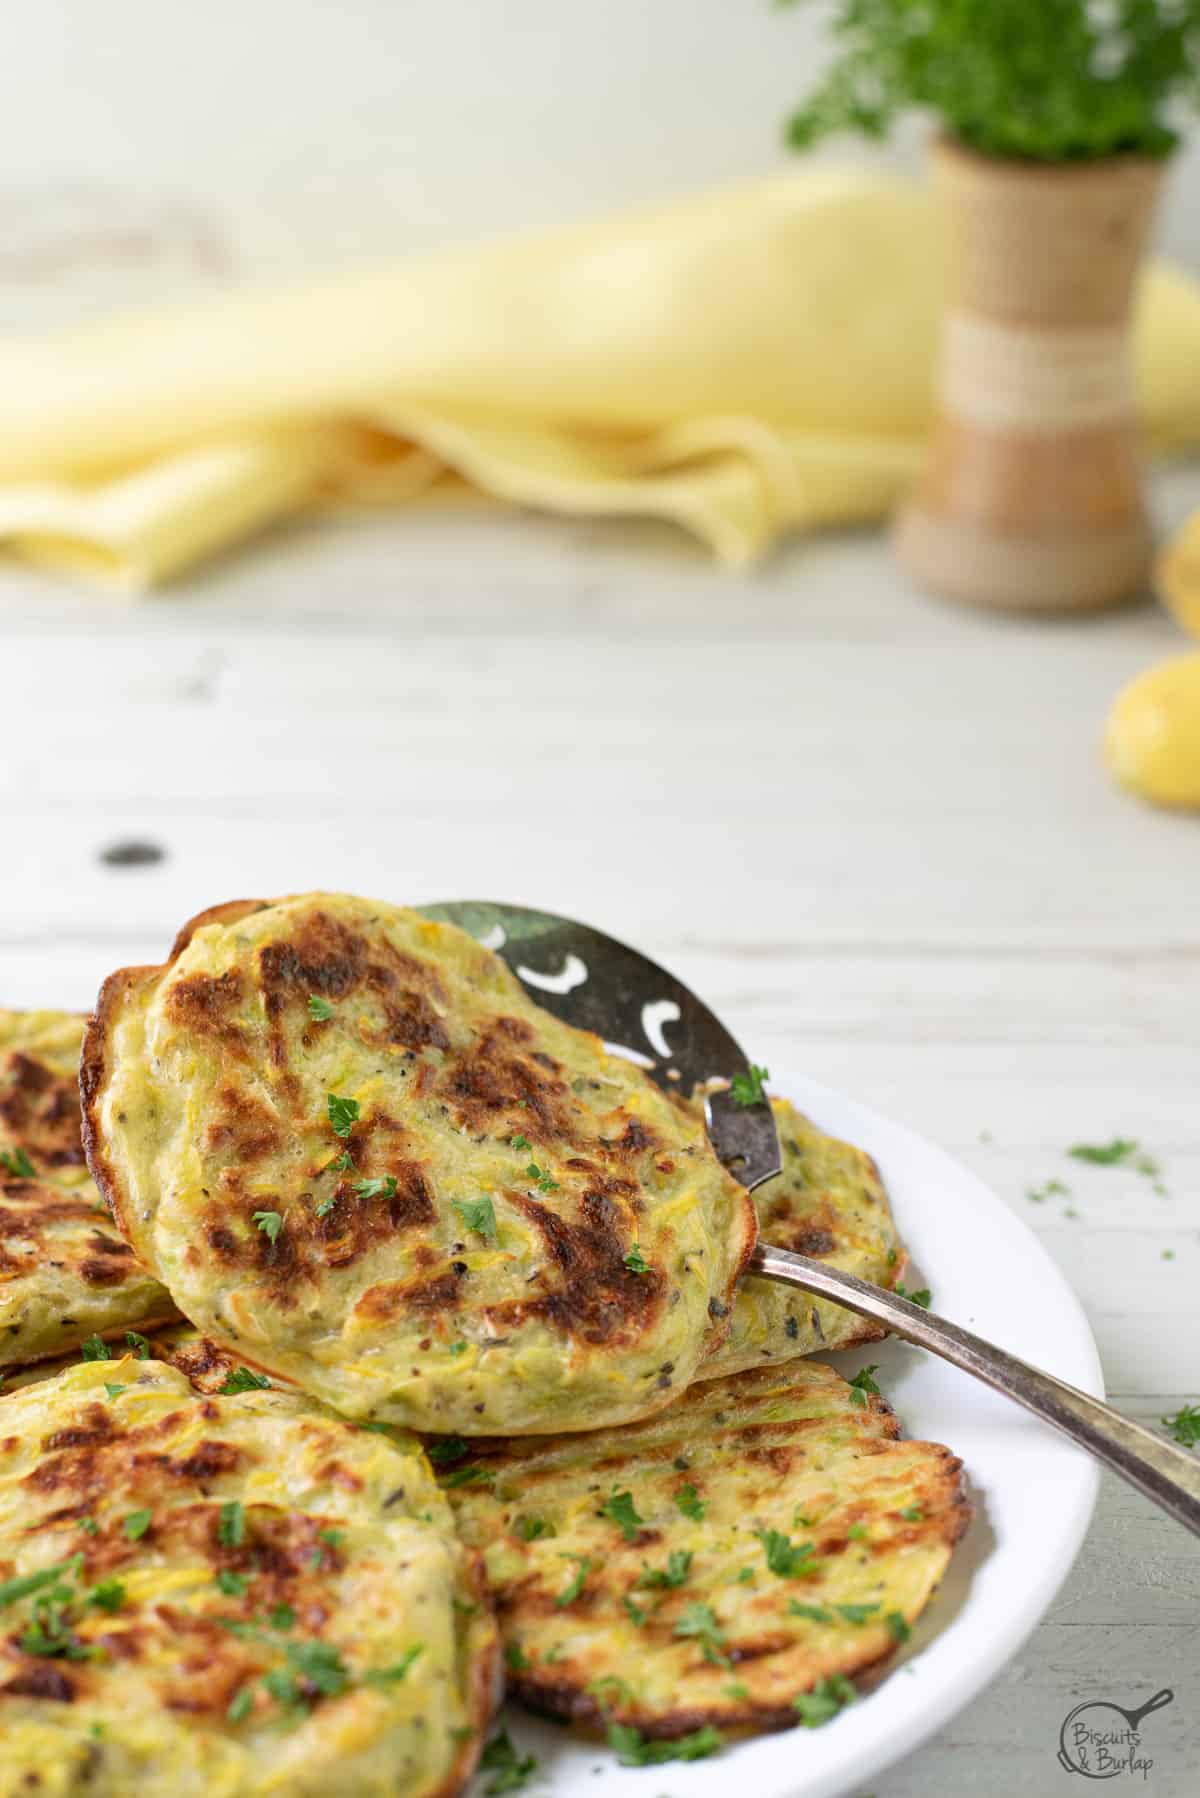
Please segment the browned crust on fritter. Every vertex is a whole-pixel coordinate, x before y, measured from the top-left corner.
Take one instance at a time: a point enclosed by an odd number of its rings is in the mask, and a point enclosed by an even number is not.
[[[117,1226],[128,1240],[132,1235],[122,1211],[122,1190],[110,1160],[104,1150],[97,1124],[99,1099],[108,1075],[108,1042],[113,1018],[124,996],[135,987],[152,983],[162,973],[159,967],[144,966],[116,971],[102,985],[94,1011],[88,1019],[81,1050],[80,1083],[82,1141],[89,1171]]]

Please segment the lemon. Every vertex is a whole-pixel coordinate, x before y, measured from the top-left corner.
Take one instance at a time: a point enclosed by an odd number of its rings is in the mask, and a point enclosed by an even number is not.
[[[1155,588],[1165,608],[1182,628],[1194,637],[1200,637],[1200,512],[1196,512],[1186,523],[1158,558],[1154,573]]]
[[[1105,738],[1105,759],[1116,780],[1143,798],[1162,806],[1200,809],[1200,652],[1192,652],[1157,664],[1136,677],[1118,694],[1109,716]],[[1200,584],[1197,588],[1197,622],[1200,629]]]

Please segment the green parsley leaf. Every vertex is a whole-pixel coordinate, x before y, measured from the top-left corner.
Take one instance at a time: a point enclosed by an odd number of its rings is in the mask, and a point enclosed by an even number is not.
[[[226,1716],[228,1720],[235,1723],[245,1720],[252,1708],[253,1702],[252,1690],[248,1687],[243,1687],[231,1699],[226,1711]]]
[[[337,1194],[323,1196],[314,1206],[316,1217],[323,1218],[335,1209],[337,1201]]]
[[[106,1394],[110,1400],[117,1398],[126,1390],[126,1386],[122,1384],[106,1382],[105,1385]]]
[[[34,1166],[23,1148],[17,1146],[9,1150],[0,1152],[0,1163],[14,1177],[22,1179],[31,1179],[36,1177]]]
[[[333,1014],[333,1007],[328,1001],[317,995],[309,995],[307,1002],[308,1014],[312,1020],[321,1022],[329,1020]]]
[[[641,1589],[676,1588],[685,1583],[690,1573],[693,1556],[691,1551],[671,1550],[668,1557],[666,1569],[644,1568],[636,1585]]]
[[[397,1182],[395,1176],[389,1176],[364,1179],[354,1183],[354,1190],[357,1197],[364,1200],[381,1196],[390,1199],[396,1196]]]
[[[94,1536],[99,1534],[99,1526],[93,1518],[89,1517],[85,1517],[80,1520],[79,1526],[82,1531],[90,1536]]]
[[[908,1301],[922,1308],[928,1309],[931,1302],[931,1289],[925,1288],[914,1291],[907,1291],[902,1283],[897,1282],[894,1289],[897,1295],[908,1299]]]
[[[459,1339],[449,1345],[449,1353],[453,1356],[459,1356],[466,1352],[470,1345],[466,1339]]]
[[[80,1346],[81,1357],[86,1362],[111,1360],[112,1354],[109,1346],[98,1334],[94,1334],[82,1342]]]
[[[1088,1144],[1082,1143],[1071,1146],[1067,1151],[1068,1155],[1076,1160],[1095,1165],[1118,1165],[1131,1159],[1138,1149],[1136,1140],[1115,1138],[1107,1144]]]
[[[863,1540],[868,1538],[868,1531],[865,1526],[858,1522],[854,1522],[848,1526],[846,1533],[848,1540]]]
[[[48,1586],[54,1585],[64,1577],[71,1578],[77,1577],[83,1563],[83,1554],[77,1553],[64,1562],[52,1565],[33,1573],[13,1577],[0,1583],[0,1609],[5,1607]]]
[[[511,1641],[506,1645],[504,1658],[509,1671],[519,1672],[528,1670],[531,1664],[519,1642]]]
[[[636,1274],[642,1274],[651,1271],[650,1264],[646,1262],[642,1255],[638,1244],[634,1243],[623,1259],[625,1267]]]
[[[894,1640],[898,1643],[904,1643],[911,1635],[911,1626],[900,1611],[892,1611],[887,1614],[884,1620]]]
[[[476,1200],[452,1201],[453,1207],[459,1214],[467,1231],[477,1233],[494,1240],[497,1233],[496,1219],[493,1201],[489,1196]]]
[[[427,1450],[429,1460],[436,1465],[450,1464],[460,1460],[469,1453],[469,1444],[458,1435],[451,1435],[431,1443]]]
[[[743,1682],[730,1682],[723,1688],[725,1695],[735,1700],[742,1700],[749,1697],[749,1689]]]
[[[125,1515],[122,1526],[125,1537],[130,1540],[137,1540],[144,1536],[149,1529],[152,1521],[152,1513],[150,1509],[142,1508]]]
[[[517,1134],[511,1138],[510,1146],[519,1151],[524,1150],[528,1150],[531,1146],[529,1140],[522,1134]]]
[[[820,1605],[803,1603],[794,1599],[789,1602],[788,1614],[797,1616],[819,1623],[828,1623],[832,1621],[832,1613],[826,1608]]]
[[[816,1727],[825,1723],[857,1698],[857,1692],[852,1682],[842,1674],[834,1674],[817,1682],[810,1692],[797,1696],[792,1702],[804,1727]]]
[[[147,1337],[133,1330],[127,1330],[124,1335],[127,1346],[135,1355],[138,1360],[145,1360],[151,1355],[151,1345]]]
[[[241,1501],[233,1500],[223,1504],[220,1508],[217,1532],[218,1541],[222,1546],[231,1547],[241,1546],[245,1537],[245,1525],[244,1510]]]
[[[100,1583],[87,1594],[85,1601],[88,1605],[112,1613],[120,1610],[125,1602],[126,1588],[120,1580],[110,1579]]]
[[[365,1674],[366,1681],[373,1685],[385,1687],[400,1683],[405,1677],[409,1669],[424,1650],[423,1643],[416,1643],[403,1652],[399,1660],[384,1668],[372,1669]]]
[[[283,1216],[276,1210],[258,1210],[252,1216],[252,1221],[268,1238],[271,1243],[275,1243],[283,1227]]]
[[[234,1395],[247,1391],[271,1388],[271,1381],[268,1376],[256,1372],[244,1366],[239,1366],[228,1374],[218,1390],[220,1395]]]
[[[553,1538],[557,1533],[553,1525],[547,1520],[541,1517],[519,1516],[514,1523],[515,1532],[525,1543],[547,1538]]]
[[[880,1364],[870,1364],[859,1371],[849,1382],[851,1390],[850,1396],[852,1404],[861,1408],[866,1405],[866,1394],[879,1395],[880,1390],[873,1377]]]
[[[906,1521],[918,1522],[923,1520],[924,1514],[920,1506],[915,1505],[911,1505],[901,1509],[899,1515]]]
[[[728,1658],[717,1651],[726,1638],[711,1606],[706,1603],[697,1601],[687,1605],[681,1613],[674,1627],[673,1636],[683,1638],[694,1638],[700,1641],[704,1658],[715,1664],[728,1665]]]
[[[229,1569],[220,1569],[217,1574],[217,1584],[222,1593],[231,1596],[241,1596],[245,1591],[248,1584],[247,1577]]]
[[[647,1740],[636,1727],[609,1721],[606,1732],[608,1745],[616,1753],[621,1764],[629,1766],[660,1765],[673,1760],[689,1761],[704,1758],[717,1752],[724,1741],[714,1726],[708,1725],[688,1735],[665,1741]]]
[[[334,1171],[344,1172],[354,1170],[354,1161],[352,1153],[348,1150],[344,1150],[337,1157],[333,1158],[321,1172]]]
[[[731,1090],[734,1101],[739,1105],[746,1107],[766,1102],[767,1098],[764,1083],[770,1076],[767,1068],[751,1064],[748,1072],[735,1073],[731,1082]]]
[[[520,1790],[527,1784],[538,1764],[533,1754],[521,1755],[512,1742],[506,1729],[502,1729],[484,1748],[479,1764],[481,1773],[491,1775],[483,1790],[487,1798],[499,1798],[499,1795]]]
[[[675,1502],[678,1509],[685,1517],[697,1521],[703,1520],[705,1513],[705,1503],[700,1499],[696,1487],[688,1482],[675,1493]]]
[[[1186,1404],[1172,1416],[1165,1416],[1160,1420],[1177,1442],[1186,1447],[1193,1447],[1200,1443],[1200,1405]]]
[[[535,1181],[538,1190],[544,1193],[548,1193],[560,1190],[560,1186],[547,1171],[541,1168],[535,1163],[531,1162],[526,1169],[527,1175]]]
[[[439,1477],[444,1490],[462,1486],[493,1485],[496,1477],[494,1471],[476,1464],[471,1464],[466,1466],[454,1467]]]
[[[360,1106],[357,1100],[340,1096],[334,1093],[327,1093],[327,1117],[334,1134],[343,1140],[350,1136],[353,1126],[359,1120]]]
[[[338,1696],[349,1686],[349,1674],[336,1647],[317,1638],[305,1641],[287,1643],[286,1650],[288,1663],[297,1675],[315,1688],[321,1696]]]
[[[570,1555],[563,1558],[572,1560],[577,1563],[575,1572],[566,1586],[556,1596],[554,1601],[556,1608],[566,1608],[581,1595],[591,1564],[589,1557]]]
[[[848,1622],[856,1626],[861,1626],[880,1609],[879,1603],[839,1603],[834,1607],[840,1615]]]
[[[632,1597],[627,1594],[622,1599],[624,1609],[632,1622],[639,1627],[643,1627],[648,1619],[648,1613],[636,1604]]]
[[[768,1570],[782,1578],[797,1578],[811,1570],[806,1564],[814,1552],[814,1546],[811,1542],[793,1545],[787,1534],[772,1529],[753,1532],[763,1545]]]
[[[631,1492],[625,1490],[620,1492],[614,1492],[601,1509],[601,1515],[605,1516],[618,1525],[626,1542],[634,1540],[644,1520],[637,1512]]]
[[[299,1688],[294,1674],[286,1668],[274,1668],[263,1677],[262,1682],[263,1687],[271,1697],[284,1706],[294,1706],[300,1703]]]
[[[296,1619],[296,1614],[294,1610],[289,1604],[282,1602],[273,1607],[269,1614],[269,1621],[272,1627],[280,1631],[288,1631],[294,1626]]]

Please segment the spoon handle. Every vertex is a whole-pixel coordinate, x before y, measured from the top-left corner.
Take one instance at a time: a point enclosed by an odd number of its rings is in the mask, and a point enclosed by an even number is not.
[[[1191,1531],[1200,1535],[1200,1459],[1121,1415],[1111,1407],[961,1328],[890,1292],[804,1256],[760,1243],[746,1271],[826,1298],[886,1326],[893,1333],[936,1354],[988,1384],[1061,1431],[1148,1496]]]

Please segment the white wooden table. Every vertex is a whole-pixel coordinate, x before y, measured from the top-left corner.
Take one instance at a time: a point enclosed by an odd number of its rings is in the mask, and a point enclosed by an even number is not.
[[[456,502],[403,515],[355,516],[291,531],[170,594],[138,604],[111,600],[6,566],[0,572],[2,698],[0,1000],[85,1006],[111,967],[158,956],[183,918],[216,899],[325,885],[413,900],[484,892],[591,918],[668,963],[717,1005],[759,1061],[810,1070],[935,1137],[974,1166],[1039,1233],[1087,1305],[1114,1400],[1149,1421],[1200,1395],[1200,822],[1146,811],[1108,786],[1096,743],[1110,695],[1139,667],[1178,645],[1168,623],[1149,609],[1074,624],[1018,622],[945,609],[902,590],[875,535],[800,544],[746,581],[721,574],[667,530],[531,519]],[[1060,1720],[1083,1697],[1134,1703],[1169,1685],[1178,1699],[1147,1726],[1152,1798],[1186,1798],[1200,1785],[1200,1559],[1191,1538],[1113,1480],[1107,1482],[1091,1537],[1050,1616],[1003,1676],[935,1741],[877,1783],[878,1798],[1010,1798],[1075,1790],[1054,1759]],[[1132,1135],[1162,1160],[1168,1197],[1131,1174],[1066,1161],[1068,1144]],[[162,847],[161,863],[113,869],[101,852],[134,838]],[[1200,495],[1200,480],[1176,474],[1159,492],[1171,513]],[[1031,1203],[1025,1191],[1055,1175],[1071,1184],[1071,1199]]]

